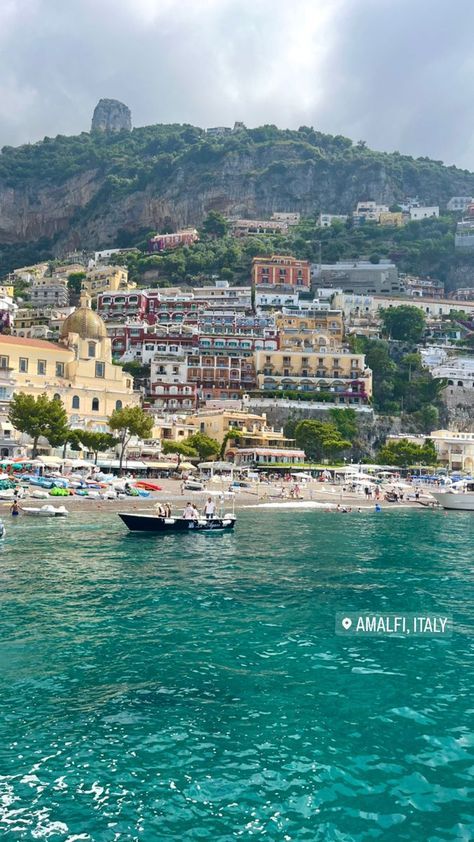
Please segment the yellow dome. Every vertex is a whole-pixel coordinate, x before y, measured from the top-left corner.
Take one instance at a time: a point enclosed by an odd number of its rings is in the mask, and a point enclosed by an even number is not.
[[[61,338],[67,338],[68,334],[74,333],[79,335],[81,339],[91,339],[100,340],[107,337],[107,331],[105,323],[98,314],[86,306],[81,306],[66,318],[61,329]]]

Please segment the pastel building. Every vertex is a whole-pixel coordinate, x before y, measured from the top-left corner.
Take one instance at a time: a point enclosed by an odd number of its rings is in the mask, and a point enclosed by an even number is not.
[[[124,290],[132,289],[136,287],[136,283],[128,281],[128,270],[120,266],[105,266],[88,270],[86,278],[81,281],[81,292],[87,294],[90,298],[95,299],[102,292]]]
[[[57,396],[63,401],[72,427],[107,430],[107,420],[115,409],[128,405],[139,405],[139,394],[133,391],[133,381],[130,375],[124,373],[121,367],[112,364],[111,345],[104,322],[89,307],[83,306],[74,311],[62,324],[60,343],[23,337],[0,335],[0,372],[8,374],[8,382],[1,388],[10,389],[10,397],[12,392],[22,392],[36,396],[45,393],[51,398]]]
[[[340,403],[357,404],[368,403],[372,394],[372,371],[366,367],[364,355],[338,350],[304,350],[280,349],[276,352],[256,351],[255,356],[258,389],[264,392],[277,390],[292,391],[334,393],[334,402]]]
[[[309,261],[299,259],[286,255],[274,255],[270,257],[254,257],[252,263],[252,283],[255,288],[262,286],[273,287],[287,287],[302,291],[310,289],[311,282],[310,267]]]
[[[151,238],[149,242],[149,252],[160,252],[177,248],[186,245],[191,245],[199,240],[197,229],[192,228],[180,230],[174,233],[158,234]]]
[[[320,348],[340,348],[343,342],[344,334],[344,325],[342,313],[336,310],[323,311],[300,315],[296,314],[280,314],[276,316],[276,325],[278,330],[281,350],[286,348],[316,350]]]

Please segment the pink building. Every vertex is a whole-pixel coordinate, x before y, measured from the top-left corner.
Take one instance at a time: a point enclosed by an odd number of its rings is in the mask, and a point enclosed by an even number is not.
[[[196,229],[183,229],[171,234],[158,234],[149,240],[149,252],[161,252],[167,250],[174,249],[180,246],[186,245],[190,245],[198,241],[199,237]]]

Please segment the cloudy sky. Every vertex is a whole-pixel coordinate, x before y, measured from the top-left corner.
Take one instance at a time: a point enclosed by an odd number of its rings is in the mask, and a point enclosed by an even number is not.
[[[100,97],[118,98],[131,107],[134,126],[163,122],[186,122],[201,126],[226,125],[242,119],[249,127],[266,123],[295,128],[303,124],[365,141],[374,148],[426,155],[474,170],[474,0],[225,0],[0,0],[0,145],[34,141],[43,137],[89,130],[93,108]]]

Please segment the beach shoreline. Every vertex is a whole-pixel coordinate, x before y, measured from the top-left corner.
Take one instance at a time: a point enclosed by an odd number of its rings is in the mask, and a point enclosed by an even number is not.
[[[428,508],[414,500],[404,500],[396,502],[388,502],[381,499],[367,498],[365,494],[344,490],[340,487],[328,484],[323,485],[314,483],[301,486],[298,499],[281,493],[281,486],[276,484],[261,484],[250,490],[243,490],[231,495],[227,493],[228,484],[211,483],[204,491],[181,491],[181,485],[179,481],[171,479],[159,479],[161,491],[151,493],[150,497],[142,497],[128,496],[124,498],[111,500],[75,495],[60,497],[37,498],[29,496],[19,499],[19,506],[38,507],[45,505],[64,506],[71,512],[93,511],[114,512],[125,511],[152,510],[160,503],[169,502],[174,513],[180,512],[189,500],[193,502],[201,512],[208,495],[212,494],[217,510],[221,507],[220,491],[225,494],[223,503],[226,511],[249,508],[266,510],[277,509],[292,511],[307,507],[315,510],[337,510],[338,505],[345,508],[368,510],[373,510],[377,503],[385,510],[400,508]],[[0,501],[0,514],[7,514],[11,505],[11,500]]]

